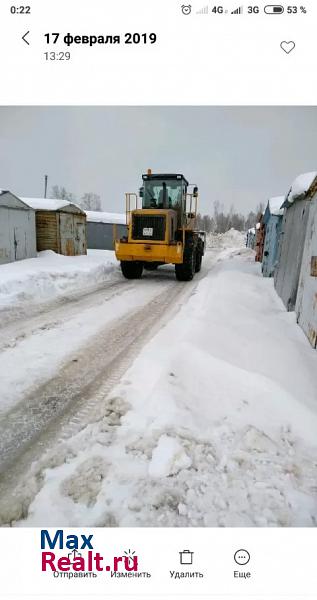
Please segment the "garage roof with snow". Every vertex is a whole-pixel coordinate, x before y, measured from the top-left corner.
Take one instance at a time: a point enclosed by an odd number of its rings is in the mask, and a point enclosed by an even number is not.
[[[311,187],[317,178],[317,173],[315,170],[314,172],[310,172],[299,175],[293,182],[289,191],[283,204],[283,208],[288,207],[296,200],[304,198]]]
[[[121,224],[126,225],[126,215],[121,213],[113,213],[97,211],[86,211],[87,218],[87,222],[103,223],[110,224]]]
[[[86,214],[80,207],[75,204],[68,201],[59,199],[37,198],[23,198],[22,200],[29,206],[35,210],[60,211],[83,214]]]

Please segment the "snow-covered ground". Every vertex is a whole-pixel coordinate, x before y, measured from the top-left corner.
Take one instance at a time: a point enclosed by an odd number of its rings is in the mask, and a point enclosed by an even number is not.
[[[222,236],[208,237],[209,248],[202,276],[183,288],[188,290],[172,316],[145,345],[119,383],[109,394],[101,395],[95,420],[36,461],[19,490],[32,489],[34,498],[19,525],[120,526],[311,526],[317,525],[317,381],[316,354],[297,325],[293,314],[287,313],[275,293],[272,280],[262,277],[252,251],[245,249],[243,235],[231,231]]]
[[[0,404],[0,417],[4,418],[7,411],[22,401],[26,394],[31,394],[35,387],[41,385],[51,377],[58,375],[63,366],[72,359],[77,360],[77,353],[84,349],[98,333],[111,326],[141,307],[146,305],[164,289],[168,281],[140,281],[136,286],[134,282],[124,280],[113,252],[95,250],[90,256],[62,257],[50,252],[44,258],[44,266],[41,267],[42,258],[22,261],[11,266],[19,268],[20,277],[13,268],[14,275],[3,284],[3,305],[9,309],[7,314],[20,315],[16,323],[11,318],[7,327],[4,318],[0,332],[0,349],[1,353],[0,370],[1,391]],[[40,305],[40,313],[27,318],[29,310],[36,308],[36,300],[30,308],[30,299],[34,294],[38,301],[45,299],[46,303]],[[109,338],[108,352],[113,351],[110,331]],[[62,297],[64,302],[55,302]]]
[[[57,254],[50,250],[40,252],[37,258],[28,259],[0,266],[0,310],[14,305],[31,302],[35,303],[53,300],[62,294],[99,283],[108,279],[114,271],[119,268],[113,252],[104,250],[88,250],[88,255],[69,257]]]

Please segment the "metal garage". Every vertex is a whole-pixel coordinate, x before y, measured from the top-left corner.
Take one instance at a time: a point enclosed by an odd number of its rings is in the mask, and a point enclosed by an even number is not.
[[[265,227],[263,219],[263,215],[261,214],[259,218],[259,222],[256,225],[255,249],[256,254],[255,255],[255,261],[258,262],[262,262],[264,246],[265,232]]]
[[[87,219],[87,245],[89,249],[97,249],[114,250],[114,240],[127,236],[126,215],[118,213],[113,213],[94,211],[86,211]]]
[[[74,204],[64,200],[40,198],[23,198],[23,201],[35,210],[36,218],[36,239],[38,251],[48,250],[52,250],[57,253],[70,256],[87,254],[86,225],[86,214],[81,208]]]
[[[262,265],[262,272],[264,277],[273,277],[277,260],[278,242],[281,229],[283,213],[284,212],[281,206],[284,202],[286,196],[277,196],[269,199],[264,215],[263,220],[265,227],[265,235],[263,256]]]
[[[246,247],[253,249],[254,249],[255,245],[255,242],[256,232],[255,228],[249,228],[246,235]]]
[[[317,348],[317,176],[306,194],[309,201],[309,206],[305,240],[299,284],[296,305],[297,321],[307,336],[313,348]]]
[[[0,190],[0,264],[7,263],[28,258],[32,258],[36,256],[35,211],[9,191],[4,191]]]
[[[274,275],[274,283],[277,291],[287,309],[291,311],[295,309],[299,279],[302,261],[308,215],[310,201],[307,196],[307,192],[316,176],[316,173],[309,173],[300,176],[294,181],[282,207],[285,208],[282,223],[281,233],[279,238],[278,261]]]

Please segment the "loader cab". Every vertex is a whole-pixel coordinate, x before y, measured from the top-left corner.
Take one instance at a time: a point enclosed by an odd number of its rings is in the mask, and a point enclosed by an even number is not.
[[[142,199],[142,209],[171,209],[176,210],[179,215],[180,221],[185,211],[185,206],[188,183],[186,179],[181,174],[161,174],[157,175],[153,174],[147,174],[142,176],[143,181],[143,185],[139,192]]]

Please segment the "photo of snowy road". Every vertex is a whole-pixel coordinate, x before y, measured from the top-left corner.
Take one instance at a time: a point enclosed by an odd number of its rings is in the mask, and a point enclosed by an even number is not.
[[[245,235],[232,229],[224,234],[210,234],[202,271],[189,283],[175,282],[173,267],[168,265],[144,275],[142,281],[124,281],[111,251],[90,251],[87,257],[66,257],[44,252],[36,258],[1,267],[4,276],[0,281],[0,370],[1,384],[0,425],[0,523],[6,526],[259,526],[317,526],[317,381],[316,354],[296,322],[294,313],[288,313],[275,291],[272,279],[262,278],[259,263],[254,262],[254,251],[245,248]],[[34,303],[34,285],[41,292]]]

